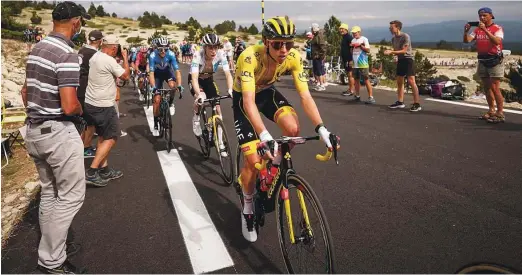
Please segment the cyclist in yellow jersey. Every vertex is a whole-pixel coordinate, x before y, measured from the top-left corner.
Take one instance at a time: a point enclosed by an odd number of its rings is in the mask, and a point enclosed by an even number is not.
[[[287,100],[273,85],[279,77],[288,72],[293,76],[294,83],[301,99],[301,103],[306,114],[316,127],[315,129],[331,151],[331,145],[329,138],[330,133],[324,126],[316,105],[309,91],[307,83],[307,75],[304,73],[299,52],[293,48],[294,38],[296,32],[294,23],[286,16],[279,16],[267,20],[263,27],[262,34],[263,44],[248,47],[238,58],[235,73],[233,99],[233,106],[236,134],[243,153],[245,157],[244,166],[241,170],[239,179],[244,195],[244,206],[241,214],[242,220],[242,232],[245,239],[251,242],[257,241],[257,234],[253,227],[254,220],[253,213],[253,200],[257,170],[255,164],[261,162],[261,158],[257,153],[257,143],[273,140],[271,134],[267,131],[260,114],[277,123],[285,136],[299,136],[299,125],[296,113],[292,106]],[[273,160],[273,164],[277,167],[281,160],[281,156],[276,152],[273,157],[267,149],[265,156]]]

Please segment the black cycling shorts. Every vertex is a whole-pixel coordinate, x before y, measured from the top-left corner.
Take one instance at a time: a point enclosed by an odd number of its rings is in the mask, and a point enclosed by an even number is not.
[[[259,142],[259,138],[253,126],[248,119],[243,106],[243,98],[242,93],[235,91],[233,93],[233,102],[234,122],[237,139],[242,150],[245,155],[249,155],[257,152],[256,146]],[[273,86],[256,93],[255,98],[256,105],[260,112],[267,118],[274,122],[277,122],[278,118],[288,114],[296,114],[292,106],[284,96]]]
[[[207,99],[215,98],[216,97],[220,95],[219,90],[216,84],[213,79],[213,75],[209,77],[204,79],[200,78],[198,78],[198,82],[200,89],[202,89],[205,94]],[[193,97],[195,96],[195,92],[192,86],[192,75],[188,73],[188,80],[190,91]],[[219,101],[215,103],[219,105]]]

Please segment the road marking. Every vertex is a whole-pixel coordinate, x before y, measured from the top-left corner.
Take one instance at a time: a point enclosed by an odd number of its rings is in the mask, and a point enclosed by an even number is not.
[[[210,272],[235,265],[212,221],[204,204],[177,150],[173,148],[169,154],[166,150],[157,152],[158,156],[174,207],[191,262],[195,274]],[[152,108],[144,108],[149,126],[152,133],[153,123],[153,119]]]
[[[488,106],[473,104],[468,103],[458,102],[447,100],[428,98],[424,99],[428,101],[433,101],[438,102],[452,104],[464,106],[477,108],[484,109],[489,109],[489,107]],[[522,114],[522,111],[512,110],[508,109],[504,109],[504,112],[507,113]]]

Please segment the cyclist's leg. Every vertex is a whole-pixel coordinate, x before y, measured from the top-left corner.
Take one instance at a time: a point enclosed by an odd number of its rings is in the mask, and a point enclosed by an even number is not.
[[[153,104],[154,124],[154,131],[158,130],[159,115],[159,106],[161,98],[161,96],[159,92],[155,92],[153,96]],[[155,75],[155,88],[157,89],[161,89],[163,85],[164,78],[164,74],[156,70]]]
[[[195,99],[194,104],[194,114],[192,119],[193,125],[193,131],[196,136],[201,136],[202,132],[200,124],[200,107],[197,103],[197,99],[199,98],[203,99],[203,100],[207,98],[206,93],[201,91],[202,89],[204,92],[207,88],[206,81],[199,78],[197,79],[200,90],[196,92],[193,88],[191,92]],[[189,76],[189,81],[191,81],[193,77]]]
[[[270,92],[266,95],[270,97],[270,98],[263,107],[260,111],[269,119],[277,124],[282,131],[284,136],[294,137],[299,135],[300,131],[299,123],[297,115],[293,107],[283,95],[273,86],[267,90]],[[273,164],[277,166],[281,160],[281,154],[277,154],[276,158],[274,159]]]
[[[213,77],[210,77],[201,82],[200,80],[200,84],[206,96],[206,98],[215,98],[219,96],[219,91],[217,86],[214,80],[213,81]],[[217,132],[220,149],[224,151],[225,147],[223,143],[223,131],[220,127]],[[218,100],[216,103],[216,112],[220,119],[223,119],[221,112],[220,106],[220,102]]]
[[[242,231],[244,238],[251,242],[257,241],[257,235],[255,230],[253,227],[254,222],[253,211],[253,201],[257,171],[254,164],[260,162],[261,158],[257,153],[257,145],[259,142],[259,138],[253,127],[248,119],[245,111],[243,107],[243,102],[241,94],[234,91],[233,104],[234,122],[237,139],[244,157],[243,168],[242,166],[238,180],[242,188],[243,197],[244,197],[242,213]]]

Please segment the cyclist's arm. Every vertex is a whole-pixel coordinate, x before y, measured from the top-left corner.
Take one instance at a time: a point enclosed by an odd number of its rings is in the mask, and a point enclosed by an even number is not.
[[[256,133],[260,134],[267,129],[266,128],[263,122],[259,111],[255,102],[255,82],[254,71],[256,59],[253,55],[242,55],[238,60],[238,67],[242,68],[240,72],[241,89],[242,93],[243,101],[243,106],[245,110],[246,114],[252,125]],[[251,64],[248,64],[245,60],[246,56],[250,56]]]
[[[323,122],[316,105],[316,104],[309,91],[306,74],[303,72],[303,68],[299,56],[294,59],[294,69],[292,70],[292,74],[294,81],[295,86],[298,92],[301,99],[301,103],[308,117],[312,122],[314,126],[316,126]]]
[[[227,60],[226,52],[223,51],[221,56],[222,68],[224,72],[226,77],[228,90],[232,90],[233,88],[233,81],[231,73],[229,64]]]
[[[174,55],[171,51],[170,53],[170,57],[171,55],[170,62],[172,69],[176,71],[176,84],[179,86],[181,86],[182,80],[181,76],[181,72],[179,68],[178,64]]]
[[[152,53],[149,57],[149,64],[148,68],[149,74],[149,79],[150,87],[155,87],[154,69],[155,64],[154,61],[154,57]]]
[[[192,86],[196,96],[197,98],[197,93],[201,92],[200,91],[199,82],[198,83],[199,71],[199,56],[195,56],[192,61],[191,66],[191,70],[190,72],[192,77],[191,80]]]

